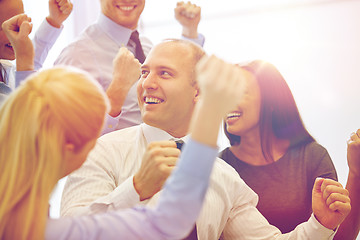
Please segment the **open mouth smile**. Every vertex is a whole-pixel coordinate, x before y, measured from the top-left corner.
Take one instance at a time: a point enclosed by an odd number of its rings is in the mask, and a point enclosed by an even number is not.
[[[242,116],[242,112],[232,112],[227,115],[227,119],[233,119],[238,118]]]
[[[126,12],[130,12],[136,8],[136,5],[130,6],[123,6],[117,5],[117,9],[118,8],[122,11]]]
[[[147,104],[158,104],[164,102],[164,100],[156,97],[144,97],[144,102]]]

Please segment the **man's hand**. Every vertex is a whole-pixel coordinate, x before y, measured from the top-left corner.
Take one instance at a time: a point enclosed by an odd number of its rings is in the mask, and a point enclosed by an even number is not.
[[[169,176],[173,170],[175,166],[180,154],[180,150],[176,148],[176,143],[173,141],[163,141],[159,142],[154,142],[149,144],[143,158],[142,163],[140,169],[134,176],[133,181],[135,189],[138,193],[141,201],[150,198],[159,191],[160,191],[164,184],[166,180]]]
[[[34,48],[32,42],[29,37],[32,30],[32,26],[31,19],[25,14],[19,14],[3,22],[2,27],[5,34],[9,40],[14,50],[16,59],[17,69],[19,71],[26,71],[34,69]]]
[[[315,181],[312,193],[312,206],[314,214],[317,220],[324,226],[329,229],[334,229],[339,226],[350,212],[351,208],[349,194],[347,190],[343,188],[341,184],[331,179],[327,179],[317,178]]]
[[[352,133],[347,143],[347,157],[349,169],[349,172],[354,176],[358,178],[360,178],[360,129],[358,129],[356,133]]]
[[[114,117],[119,115],[124,102],[129,90],[139,78],[141,74],[141,64],[134,56],[126,47],[121,47],[117,55],[113,61],[113,79],[108,88],[106,92],[111,104],[111,109],[109,114]]]
[[[198,36],[198,25],[200,21],[201,15],[201,8],[198,6],[189,2],[186,3],[182,2],[178,2],[176,7],[174,11],[175,11],[175,17],[178,22],[182,25],[183,29],[182,35],[188,38],[197,38]]]
[[[198,62],[196,69],[196,75],[201,94],[200,97],[202,101],[206,101],[211,110],[221,117],[223,117],[236,106],[244,94],[246,87],[246,81],[245,70],[233,64],[224,61],[213,55],[209,57],[205,56]]]
[[[73,7],[73,4],[69,1],[71,0],[49,0],[49,15],[46,19],[50,25],[51,25],[56,28],[60,28],[62,24],[68,17],[72,11]]]

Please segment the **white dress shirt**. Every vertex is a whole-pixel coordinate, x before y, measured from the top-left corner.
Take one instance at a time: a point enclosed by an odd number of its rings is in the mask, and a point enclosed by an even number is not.
[[[133,176],[139,170],[148,142],[173,139],[171,135],[157,128],[144,124],[140,125],[114,132],[103,136],[99,139],[95,147],[82,167],[68,177],[64,190],[61,205],[61,215],[77,215],[98,213],[110,210],[132,207],[138,204],[154,205],[158,199],[159,193],[155,194],[151,199],[140,202],[139,196],[133,186]],[[300,225],[291,233],[284,235],[275,227],[270,225],[264,217],[260,214],[256,208],[258,197],[244,182],[233,168],[221,160],[217,158],[212,172],[209,187],[202,210],[196,224],[199,238],[204,240],[231,239],[332,239],[334,232],[324,227],[312,216],[308,222]]]
[[[134,209],[130,209],[115,211],[95,215],[72,217],[66,217],[58,219],[49,219],[47,224],[45,238],[58,240],[65,239],[87,240],[96,239],[152,239],[156,240],[163,239],[180,239],[188,235],[195,222],[200,212],[209,182],[209,178],[217,155],[217,149],[200,143],[190,139],[188,144],[183,150],[182,155],[176,168],[166,182],[165,187],[158,203],[155,208],[138,207]]]

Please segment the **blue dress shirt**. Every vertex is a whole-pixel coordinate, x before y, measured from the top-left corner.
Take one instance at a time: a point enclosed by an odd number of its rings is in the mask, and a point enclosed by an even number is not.
[[[130,39],[131,34],[133,30],[124,27],[116,23],[101,13],[96,23],[91,25],[72,43],[67,46],[61,53],[55,63],[55,65],[70,65],[84,70],[90,73],[102,86],[105,91],[108,88],[112,80],[113,67],[112,63],[121,46],[126,46],[135,56],[135,47]],[[118,116],[114,117],[107,115],[105,127],[103,133],[107,133],[113,131],[137,125],[142,123],[140,111],[137,100],[136,83],[130,89],[122,107],[121,112]],[[140,40],[145,56],[147,56],[153,45],[151,41],[140,34]],[[189,39],[203,46],[204,40],[204,36],[200,34],[198,39]]]

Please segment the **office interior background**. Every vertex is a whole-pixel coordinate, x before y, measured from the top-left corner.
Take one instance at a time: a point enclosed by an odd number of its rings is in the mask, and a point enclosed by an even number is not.
[[[327,149],[335,165],[340,182],[345,186],[348,170],[346,156],[347,141],[351,133],[360,127],[360,0],[354,0],[227,0],[223,1],[207,0],[194,0],[192,2],[202,7],[202,18],[198,29],[206,38],[204,48],[207,53],[216,55],[232,63],[237,63],[257,59],[262,59],[273,63],[284,76],[294,96],[306,127],[319,143]],[[140,32],[150,38],[155,44],[166,38],[180,36],[181,28],[173,16],[177,0],[160,1],[154,0],[146,0],[145,9],[140,20],[139,28]],[[65,27],[60,37],[49,54],[44,67],[51,67],[56,58],[64,47],[76,38],[86,27],[97,19],[100,11],[99,0],[73,0],[74,7],[73,12],[64,25]],[[26,12],[32,19],[34,24],[33,33],[48,14],[48,0],[23,0]],[[61,194],[65,179],[61,179],[51,199],[50,215],[58,218]],[[225,135],[220,135],[219,142],[220,150],[229,145]]]

